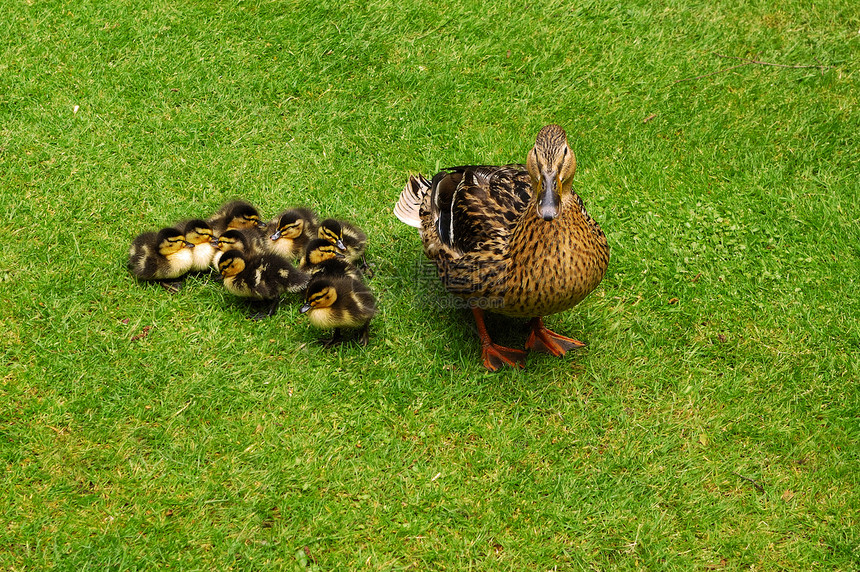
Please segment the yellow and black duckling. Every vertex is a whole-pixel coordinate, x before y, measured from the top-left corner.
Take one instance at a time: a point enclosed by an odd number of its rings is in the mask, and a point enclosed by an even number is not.
[[[300,265],[300,269],[308,273],[313,277],[323,275],[332,277],[345,276],[359,280],[363,278],[359,269],[346,259],[336,246],[324,239],[317,238],[312,240],[308,243],[304,257]]]
[[[358,329],[357,340],[360,345],[366,346],[369,340],[369,323],[377,312],[376,301],[370,290],[363,282],[344,276],[340,277],[322,276],[312,279],[305,294],[305,303],[300,309],[300,313],[306,313],[312,325],[321,329],[333,329],[332,338],[323,342],[325,347],[330,347],[343,341],[341,329]]]
[[[540,131],[524,165],[486,166],[464,166],[445,169],[430,181],[420,176],[410,178],[394,210],[400,220],[419,229],[425,253],[436,264],[440,278],[448,291],[469,301],[481,339],[483,364],[492,371],[505,364],[524,368],[526,352],[493,344],[484,322],[484,309],[504,315],[530,318],[530,333],[525,348],[560,356],[583,343],[551,331],[544,326],[543,316],[563,311],[577,304],[599,285],[606,271],[609,260],[609,247],[602,229],[587,213],[581,199],[571,188],[577,162],[563,129],[556,125],[547,125]]]
[[[230,250],[238,250],[250,256],[256,256],[265,253],[265,237],[255,229],[232,229],[224,232],[216,239],[212,241],[215,252],[212,259],[212,265],[217,268],[219,264],[220,259],[224,253]]]
[[[364,256],[366,248],[367,238],[365,233],[357,227],[344,221],[338,220],[333,218],[329,218],[321,222],[319,227],[318,234],[319,238],[324,239],[335,245],[350,262],[355,263]]]
[[[216,250],[212,228],[204,221],[200,219],[194,219],[180,223],[179,229],[183,232],[186,241],[194,245],[193,251],[193,261],[191,269],[193,271],[202,272],[211,270],[212,263]]]
[[[236,229],[254,229],[261,230],[266,226],[261,220],[259,212],[253,205],[246,201],[242,200],[235,200],[226,203],[213,215],[206,221],[210,226],[216,237],[220,235],[227,230]]]
[[[238,250],[229,250],[222,255],[218,264],[218,270],[222,277],[225,288],[234,295],[265,304],[263,309],[251,315],[251,319],[261,319],[274,314],[277,310],[281,295],[287,292],[298,292],[308,284],[309,275],[295,268],[283,257],[270,253],[247,255]]]
[[[139,280],[158,281],[167,289],[173,292],[178,291],[183,276],[190,271],[193,265],[193,249],[194,245],[187,241],[181,231],[175,228],[165,228],[157,232],[146,232],[136,237],[131,244],[127,266],[128,270]]]
[[[293,260],[301,257],[309,241],[317,236],[319,225],[319,219],[311,210],[304,208],[295,208],[283,212],[270,223],[267,235],[270,239],[267,245],[271,251]]]

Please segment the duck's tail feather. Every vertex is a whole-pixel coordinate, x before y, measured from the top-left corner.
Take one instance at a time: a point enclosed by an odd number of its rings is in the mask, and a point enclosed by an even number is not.
[[[394,208],[394,213],[397,218],[407,225],[420,229],[422,228],[420,216],[420,207],[426,195],[431,190],[431,183],[421,174],[410,176],[400,197]]]

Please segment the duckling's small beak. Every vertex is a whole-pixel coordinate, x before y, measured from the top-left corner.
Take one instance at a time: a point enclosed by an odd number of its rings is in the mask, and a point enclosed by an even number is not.
[[[548,173],[544,172],[542,175],[543,181],[542,190],[537,203],[537,214],[545,221],[550,221],[559,216],[561,207],[561,198],[558,189],[560,185],[556,173]]]
[[[267,225],[266,222],[259,220],[256,223],[256,225],[259,230],[263,230],[265,229]]]
[[[219,239],[215,238],[214,238],[210,240],[210,244],[214,247],[217,248],[219,245]]]
[[[307,312],[311,309],[311,305],[307,303],[305,303],[300,307],[299,312],[303,314]]]
[[[195,245],[193,243],[186,241],[185,240],[185,245],[183,245],[187,248],[189,248],[193,249]]]
[[[275,241],[281,238],[282,235],[281,230],[278,230],[270,236],[271,241]]]
[[[337,239],[336,243],[335,241],[335,246],[340,250],[345,251],[346,247],[342,239]]]

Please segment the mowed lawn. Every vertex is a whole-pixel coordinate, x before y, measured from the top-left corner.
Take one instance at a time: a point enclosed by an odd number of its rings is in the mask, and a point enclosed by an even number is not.
[[[10,0],[0,21],[0,499],[0,568],[7,570],[774,570],[855,570],[860,568],[860,83],[860,8],[852,1],[798,2],[432,2],[100,1]],[[485,372],[470,314],[454,306],[424,260],[418,234],[390,214],[408,175],[460,164],[523,162],[541,125],[562,124],[579,161],[574,187],[608,236],[613,256],[601,286],[577,308],[547,318],[548,327],[589,343],[562,358],[532,354],[524,371]],[[359,224],[369,235],[370,284],[380,303],[369,345],[324,349],[292,296],[271,319],[255,322],[213,276],[191,276],[177,295],[133,279],[124,268],[132,238],[189,217],[207,216],[236,196],[248,199],[268,217],[297,204]],[[489,322],[498,342],[523,347],[523,322],[499,318]]]

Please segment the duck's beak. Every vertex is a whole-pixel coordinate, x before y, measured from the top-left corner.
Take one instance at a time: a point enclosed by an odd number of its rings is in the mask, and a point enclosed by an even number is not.
[[[190,242],[186,241],[184,246],[187,248],[194,248],[194,244]]]
[[[281,238],[282,234],[280,229],[278,230],[270,236],[271,241],[275,241]]]
[[[346,247],[342,239],[338,239],[335,244],[336,248],[340,250],[345,251]]]
[[[215,238],[213,238],[210,242],[211,245],[216,248],[219,246],[219,239]]]
[[[307,303],[305,303],[300,307],[299,312],[303,314],[307,312],[311,309],[311,305]]]
[[[542,186],[541,193],[538,199],[537,208],[537,213],[544,221],[550,221],[559,216],[561,208],[561,198],[559,192],[560,182],[556,173],[546,173],[545,171],[542,175]]]

